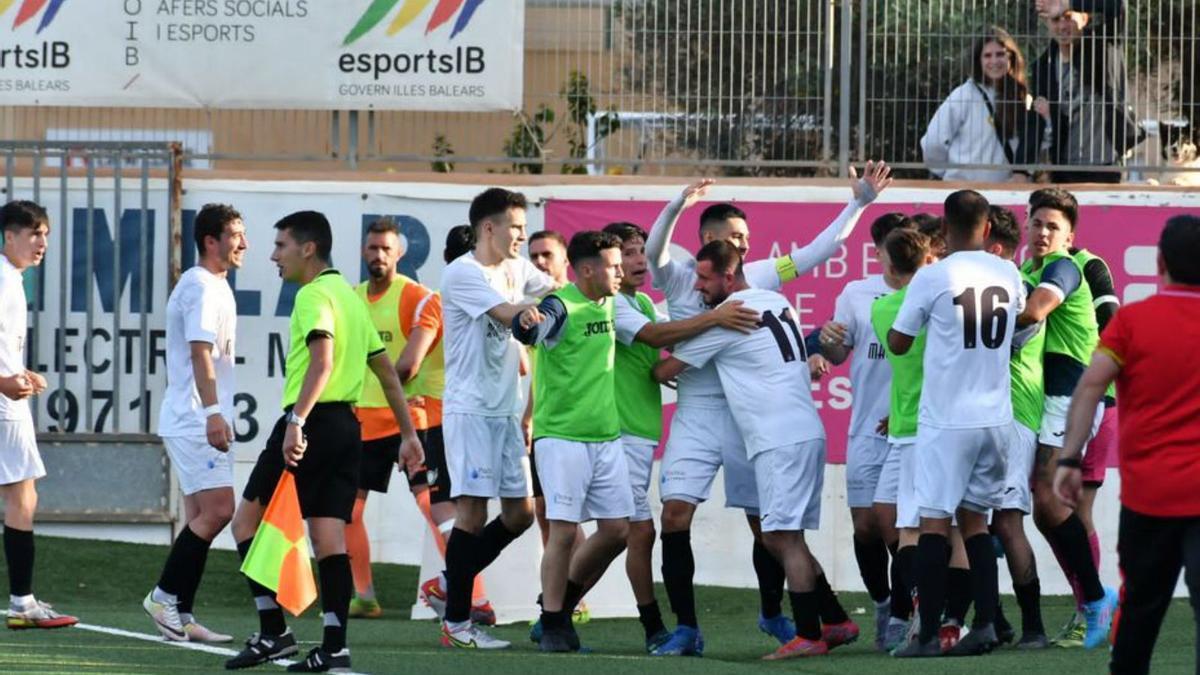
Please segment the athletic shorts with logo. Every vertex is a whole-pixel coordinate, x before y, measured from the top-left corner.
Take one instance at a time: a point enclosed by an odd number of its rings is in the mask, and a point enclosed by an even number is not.
[[[191,495],[204,490],[231,487],[234,483],[234,454],[232,448],[225,453],[210,445],[205,436],[179,436],[177,437],[163,437],[163,442],[179,482],[180,488],[184,495]]]
[[[1026,514],[1032,513],[1032,495],[1031,484],[1038,442],[1037,433],[1023,424],[1013,420],[1005,447],[1006,475],[1003,495],[1000,509],[1019,510]]]
[[[46,472],[36,444],[36,432],[31,418],[0,420],[0,486],[32,479],[38,479],[45,476]]]
[[[443,418],[446,464],[450,472],[451,497],[455,498],[462,495],[487,498],[530,498],[529,461],[519,416],[486,416],[467,413],[446,413]]]
[[[582,442],[548,437],[538,438],[537,461],[544,494],[547,519],[577,523],[593,519],[618,519],[631,517],[635,511],[624,447],[619,439],[597,442]]]
[[[915,448],[916,460],[915,484],[921,518],[951,518],[960,507],[983,514],[1000,507],[1006,479],[1005,449],[1012,425],[979,428],[957,429],[944,429],[922,424],[918,426]]]
[[[1039,443],[1054,448],[1061,448],[1064,442],[1067,423],[1067,418],[1071,396],[1045,396],[1041,430],[1039,436]],[[1094,438],[1099,430],[1104,413],[1104,406],[1102,402],[1097,407],[1090,432],[1089,439]]]
[[[1118,415],[1116,405],[1106,404],[1099,427],[1091,440],[1088,444],[1081,463],[1083,485],[1091,487],[1098,487],[1103,484],[1108,467],[1112,459],[1118,457]]]
[[[759,452],[752,459],[760,503],[761,528],[763,532],[778,531],[816,530],[819,526],[826,452],[824,439],[817,439]]]
[[[451,501],[449,472],[446,468],[442,428],[438,426],[417,430],[417,436],[422,445],[425,455],[424,465],[412,476],[398,464],[402,436],[398,434],[382,438],[363,441],[359,488],[386,494],[390,484],[391,476],[395,473],[403,474],[410,487],[428,486],[431,504]]]
[[[660,493],[662,501],[679,500],[698,505],[708,499],[713,481],[719,469],[724,465],[724,481],[727,507],[744,509],[749,515],[759,514],[759,502],[754,469],[749,460],[741,434],[723,397],[713,397],[711,407],[693,401],[677,408],[671,422],[670,434],[662,459],[660,470]]]
[[[350,404],[338,402],[316,404],[308,416],[303,430],[306,441],[306,450],[298,466],[290,469],[294,474],[301,512],[304,517],[331,517],[350,522],[358,487],[362,449],[360,424]],[[244,489],[243,496],[247,501],[256,501],[265,506],[269,501],[285,468],[282,447],[287,424],[285,415],[276,422],[265,448],[261,453]]]
[[[873,503],[885,462],[889,453],[889,445],[886,437],[875,434],[865,435],[850,436],[848,443],[846,463],[847,503],[850,508],[869,508]]]
[[[620,440],[625,452],[634,509],[633,514],[630,518],[631,522],[651,521],[653,516],[649,498],[649,490],[653,465],[653,455],[659,444],[658,441],[623,433]]]

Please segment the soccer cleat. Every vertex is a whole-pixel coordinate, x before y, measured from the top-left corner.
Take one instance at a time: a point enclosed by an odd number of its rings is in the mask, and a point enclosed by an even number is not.
[[[566,628],[553,628],[548,630],[544,630],[539,641],[539,650],[543,652],[574,652],[580,650],[580,644],[577,636],[572,629]]]
[[[1103,598],[1084,604],[1084,616],[1086,624],[1086,628],[1083,644],[1084,649],[1092,649],[1106,642],[1111,625],[1113,614],[1118,604],[1118,596],[1112,588],[1105,588]]]
[[[665,629],[661,629],[656,633],[645,640],[647,654],[651,654],[657,649],[664,644],[670,639],[672,634]]]
[[[702,656],[704,648],[704,639],[698,628],[679,625],[666,641],[649,654],[653,656]]]
[[[1083,617],[1079,612],[1075,612],[1067,622],[1059,633],[1051,642],[1057,646],[1064,648],[1075,648],[1082,647],[1086,631],[1086,627]]]
[[[193,620],[183,625],[188,641],[194,642],[207,643],[228,643],[233,641],[232,635],[218,633],[213,631]]]
[[[188,636],[185,631],[178,612],[177,602],[159,602],[154,599],[154,593],[152,589],[145,597],[142,604],[144,611],[148,614],[163,637],[170,641],[188,641]]]
[[[493,637],[468,621],[454,626],[447,622],[443,622],[441,630],[441,646],[467,649],[494,650],[511,648],[511,643]]]
[[[332,654],[319,645],[311,650],[303,661],[289,665],[286,670],[290,672],[351,672],[350,653],[348,647]]]
[[[382,617],[382,608],[377,599],[366,599],[355,597],[350,601],[348,617],[353,618],[373,619]]]
[[[497,620],[495,610],[489,601],[485,600],[477,604],[473,604],[470,611],[471,621],[476,624],[487,626],[495,626]]]
[[[424,604],[433,610],[439,619],[444,619],[447,599],[440,574],[421,584],[419,591],[420,598]]]
[[[34,629],[52,629],[72,626],[78,623],[78,619],[73,616],[62,614],[54,610],[50,604],[35,600],[33,606],[20,610],[10,608],[7,613],[6,624],[8,628],[13,630]]]
[[[948,652],[958,644],[961,636],[961,627],[952,622],[948,622],[940,627],[938,636],[940,648],[944,652]]]
[[[996,634],[1000,644],[1005,645],[1013,642],[1016,636],[1015,630],[1011,624],[1007,619],[1002,612],[998,611],[994,623]]]
[[[225,662],[225,668],[230,670],[241,669],[251,667],[296,654],[298,650],[294,634],[289,630],[280,636],[265,635],[255,633],[246,641],[246,645],[240,653]]]
[[[829,651],[829,646],[822,640],[811,640],[797,635],[790,641],[782,645],[774,652],[763,657],[764,660],[777,660],[826,655]]]
[[[826,624],[822,626],[822,636],[821,640],[826,644],[828,649],[831,650],[837,647],[855,642],[858,638],[860,633],[859,628],[853,620],[848,619],[844,622],[835,624]]]
[[[587,601],[581,600],[580,601],[572,613],[572,623],[581,625],[590,622],[590,612],[586,602]]]
[[[948,656],[974,656],[986,654],[992,651],[999,643],[993,626],[991,624],[971,630],[952,647],[948,650],[944,650]]]
[[[529,637],[530,641],[536,644],[540,643],[541,638],[543,634],[543,625],[540,617],[530,625]]]
[[[769,619],[760,616],[758,620],[758,627],[760,631],[769,635],[778,641],[781,645],[785,645],[792,641],[796,636],[796,631],[794,622],[789,618],[781,614]]]
[[[883,651],[886,643],[887,631],[890,624],[891,616],[890,612],[891,604],[889,599],[875,604],[875,627],[876,631],[875,646],[877,651]]]
[[[1051,644],[1046,635],[1041,633],[1035,634],[1023,634],[1020,640],[1016,645],[1016,649],[1021,650],[1039,650],[1048,648]]]
[[[892,656],[896,658],[915,658],[938,657],[942,656],[942,652],[939,644],[937,640],[932,639],[923,644],[919,639],[913,639],[892,652]]]
[[[909,626],[910,622],[894,618],[891,618],[889,622],[882,651],[890,653],[905,643],[908,637]]]

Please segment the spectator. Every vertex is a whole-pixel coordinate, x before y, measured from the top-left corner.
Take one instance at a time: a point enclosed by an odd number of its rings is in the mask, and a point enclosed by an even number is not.
[[[1034,64],[1032,75],[1036,111],[1048,133],[1051,163],[1059,165],[1088,166],[1116,166],[1141,139],[1141,134],[1126,98],[1126,67],[1122,37],[1125,8],[1123,0],[1036,0],[1037,11],[1046,22],[1054,41]],[[1054,171],[1051,175],[1053,182],[1120,182],[1120,171],[1083,170]]]
[[[1029,181],[1028,171],[1002,168],[1006,165],[1035,163],[1038,147],[1037,124],[1030,111],[1031,102],[1026,81],[1025,59],[1011,35],[1001,27],[991,26],[975,40],[970,53],[970,77],[952,92],[935,113],[920,143],[926,164],[996,165],[996,168],[929,168],[931,173],[945,180],[980,182]]]

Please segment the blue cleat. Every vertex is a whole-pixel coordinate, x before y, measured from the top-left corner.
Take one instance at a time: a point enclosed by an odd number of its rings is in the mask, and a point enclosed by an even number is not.
[[[1113,614],[1117,607],[1118,597],[1114,589],[1106,587],[1104,598],[1084,604],[1084,616],[1086,624],[1086,629],[1083,643],[1084,649],[1091,649],[1101,645],[1107,640],[1112,621]]]
[[[529,634],[529,638],[532,643],[539,644],[541,641],[543,634],[543,626],[540,618],[531,624]]]
[[[769,619],[760,616],[758,620],[758,627],[762,632],[767,634],[776,639],[781,645],[785,645],[796,637],[796,630],[793,621],[782,613]]]
[[[652,653],[671,639],[672,633],[664,629],[663,629],[646,639],[646,650],[648,654],[654,654]]]
[[[704,647],[703,637],[698,628],[679,625],[667,640],[650,654],[656,656],[702,656]]]

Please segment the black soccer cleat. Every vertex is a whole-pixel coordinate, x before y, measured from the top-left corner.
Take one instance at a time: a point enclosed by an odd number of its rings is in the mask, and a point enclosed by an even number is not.
[[[943,655],[939,641],[935,638],[923,643],[918,638],[914,637],[910,641],[894,650],[892,656],[898,658],[916,658],[939,657]]]
[[[350,672],[351,668],[350,653],[348,648],[344,648],[335,653],[331,654],[322,647],[318,646],[312,649],[304,660],[287,666],[287,672]]]
[[[994,627],[989,624],[983,627],[972,630],[947,652],[947,656],[976,656],[986,654],[992,651],[999,643]]]
[[[226,661],[225,668],[231,670],[247,668],[251,667],[296,654],[298,650],[294,634],[289,630],[282,635],[276,636],[254,633],[246,642],[242,651],[232,658]]]
[[[543,652],[572,652],[579,651],[580,647],[577,635],[572,637],[571,633],[574,632],[563,628],[552,628],[550,629],[544,629],[539,641],[539,650]]]

